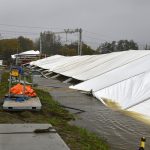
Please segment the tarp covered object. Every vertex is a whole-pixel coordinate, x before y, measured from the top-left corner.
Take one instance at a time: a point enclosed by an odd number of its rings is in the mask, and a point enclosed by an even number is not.
[[[29,86],[25,86],[21,84],[18,84],[14,86],[10,89],[10,93],[16,95],[23,95],[23,94],[27,96],[32,97],[36,96],[36,95],[35,91],[30,87],[32,86],[27,85]]]

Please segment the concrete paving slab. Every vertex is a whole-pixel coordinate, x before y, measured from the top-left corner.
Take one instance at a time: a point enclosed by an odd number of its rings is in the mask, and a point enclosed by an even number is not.
[[[68,147],[57,133],[49,133],[51,132],[43,133],[34,133],[33,131],[36,129],[46,129],[50,127],[53,127],[49,124],[0,124],[0,150],[70,150]]]
[[[14,111],[19,110],[40,110],[42,106],[40,101],[39,97],[35,97],[31,98],[22,102],[18,102],[11,100],[13,101],[9,100],[5,100],[3,105],[3,109],[5,110],[9,110],[11,111],[16,110]]]

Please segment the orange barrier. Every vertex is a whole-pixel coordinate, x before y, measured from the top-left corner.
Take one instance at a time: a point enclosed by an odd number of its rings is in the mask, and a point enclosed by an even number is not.
[[[32,86],[26,86],[19,84],[18,84],[14,86],[10,89],[10,93],[12,94],[19,95],[25,94],[24,95],[32,97],[35,97],[36,95],[35,91],[30,87]]]

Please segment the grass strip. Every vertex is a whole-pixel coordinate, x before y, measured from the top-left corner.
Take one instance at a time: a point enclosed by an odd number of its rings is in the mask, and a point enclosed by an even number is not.
[[[48,92],[39,89],[35,89],[40,99],[42,104],[42,108],[41,111],[37,112],[26,111],[16,112],[10,112],[0,109],[0,123],[51,123],[56,130],[70,148],[72,150],[108,150],[109,148],[108,143],[104,140],[99,137],[95,134],[90,132],[85,129],[72,125],[69,124],[69,121],[73,120],[76,118],[66,110],[60,106],[58,102],[54,101]],[[0,98],[4,97],[4,96],[8,91],[8,80],[7,82],[8,76],[5,72],[2,76],[2,81],[0,84]]]

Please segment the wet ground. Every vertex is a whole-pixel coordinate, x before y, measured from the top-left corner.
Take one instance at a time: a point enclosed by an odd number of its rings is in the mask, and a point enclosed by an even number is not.
[[[0,69],[0,83],[1,81],[1,77],[3,70]]]
[[[141,137],[144,136],[147,138],[145,150],[149,150],[150,148],[150,126],[136,120],[128,116],[127,116],[116,110],[116,111],[106,107],[101,102],[94,98],[74,90],[68,88],[68,85],[61,82],[57,80],[52,79],[48,79],[42,78],[38,76],[34,76],[34,83],[37,83],[43,90],[43,88],[47,90],[52,95],[54,99],[61,103],[61,104],[66,106],[80,109],[86,111],[82,113],[78,113],[78,112],[80,111],[74,111],[76,110],[68,109],[73,113],[77,113],[77,117],[76,121],[73,122],[73,124],[83,127],[94,132],[102,137],[106,139],[111,146],[111,150],[138,150],[139,142]]]

